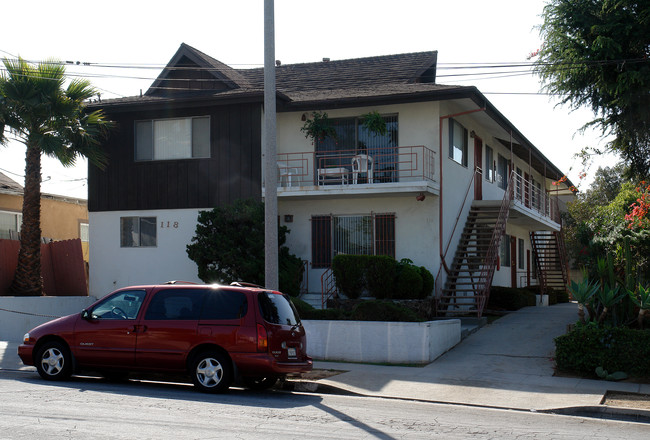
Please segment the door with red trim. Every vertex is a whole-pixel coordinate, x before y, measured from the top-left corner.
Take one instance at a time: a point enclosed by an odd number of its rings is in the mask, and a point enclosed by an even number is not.
[[[482,140],[476,136],[474,138],[474,157],[475,171],[477,171],[474,178],[475,182],[474,187],[475,191],[474,198],[476,200],[482,200],[482,185],[483,177],[482,173],[483,169],[482,161]]]

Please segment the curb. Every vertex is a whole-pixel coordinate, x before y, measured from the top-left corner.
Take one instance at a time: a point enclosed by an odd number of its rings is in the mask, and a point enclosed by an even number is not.
[[[598,406],[582,406],[580,407],[571,407],[546,410],[541,410],[537,412],[543,413],[563,415],[583,417],[597,418],[650,424],[650,410],[622,407]]]
[[[533,409],[513,408],[481,405],[453,402],[447,402],[436,400],[425,400],[393,396],[371,395],[359,393],[348,390],[331,385],[319,383],[314,381],[296,381],[286,380],[275,388],[283,391],[341,395],[361,397],[368,397],[397,400],[417,401],[435,404],[457,405],[495,409],[529,412],[591,418],[596,418],[621,421],[650,424],[650,410],[639,409],[635,408],[606,406],[584,406],[537,410]]]

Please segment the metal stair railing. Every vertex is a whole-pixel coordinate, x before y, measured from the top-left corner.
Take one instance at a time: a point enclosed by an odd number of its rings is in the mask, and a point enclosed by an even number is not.
[[[338,295],[338,288],[337,290],[334,274],[331,267],[326,269],[324,273],[321,276],[321,301],[322,309],[326,308],[327,301],[331,298]]]
[[[569,281],[568,260],[563,234],[563,229],[555,234],[559,253],[561,270],[566,291]]]
[[[487,252],[484,264],[482,267],[480,279],[483,283],[476,295],[477,305],[477,313],[480,318],[489,298],[490,288],[496,266],[499,248],[501,240],[505,232],[507,223],[509,216],[510,207],[514,191],[515,173],[513,169],[510,174],[509,182],[500,206],[499,213],[491,238],[490,245]]]
[[[444,252],[441,256],[441,263],[434,282],[434,295],[435,299],[434,303],[435,307],[435,313],[438,314],[438,305],[443,289],[441,281],[442,277],[441,277],[443,269],[449,276],[450,270],[446,263],[446,257],[457,227],[463,210],[467,201],[468,196],[477,174],[482,175],[482,171],[480,167],[476,167],[474,172],[471,176],[468,183],[464,198],[456,218],[453,228],[446,245]]]

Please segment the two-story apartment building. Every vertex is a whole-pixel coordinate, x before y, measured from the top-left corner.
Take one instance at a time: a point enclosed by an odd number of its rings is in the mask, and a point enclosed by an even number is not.
[[[551,185],[564,175],[474,87],[436,84],[436,51],[357,59],[276,66],[277,97],[278,209],[280,221],[291,229],[287,242],[292,252],[307,262],[307,290],[321,293],[333,257],[338,253],[387,254],[428,268],[436,277],[436,293],[444,310],[482,309],[489,284],[520,286],[540,282],[545,261],[555,260],[560,225],[557,195],[571,184]],[[105,144],[111,162],[105,171],[89,168],[89,199],[91,248],[91,293],[98,296],[123,285],[178,279],[197,281],[195,264],[188,259],[185,248],[194,234],[198,212],[245,197],[262,198],[263,69],[234,69],[184,44],[144,95],[97,103],[120,128]],[[336,135],[323,139],[305,138],[304,124],[326,113]],[[386,128],[378,133],[369,129],[368,115],[379,116]]]

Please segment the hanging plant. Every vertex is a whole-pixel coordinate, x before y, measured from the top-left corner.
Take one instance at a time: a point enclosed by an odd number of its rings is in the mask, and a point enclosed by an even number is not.
[[[375,136],[380,135],[385,136],[387,133],[387,127],[385,119],[377,111],[373,111],[366,114],[362,115],[362,123],[371,134],[372,132]]]
[[[306,138],[312,138],[312,144],[315,142],[321,142],[328,138],[336,139],[337,137],[336,130],[328,116],[327,113],[313,112],[311,118],[306,119],[301,130],[305,135]]]

